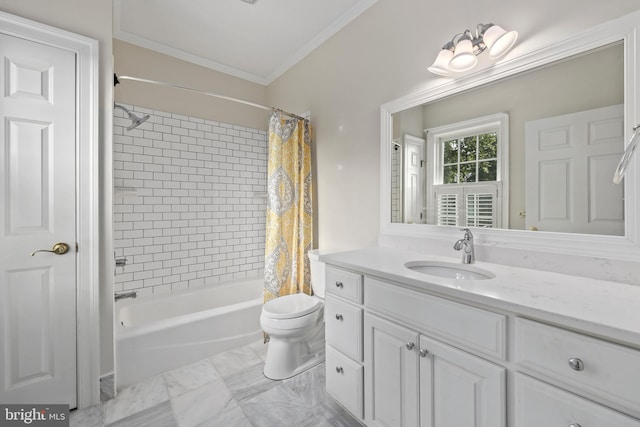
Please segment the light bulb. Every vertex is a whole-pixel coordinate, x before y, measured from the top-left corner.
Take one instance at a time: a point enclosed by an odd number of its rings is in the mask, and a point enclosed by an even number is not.
[[[449,64],[449,70],[456,72],[463,72],[472,69],[477,63],[477,59],[473,52],[473,46],[471,40],[467,39],[463,39],[458,42],[455,48],[453,56]]]
[[[453,52],[448,49],[442,49],[439,53],[436,59],[432,65],[427,70],[437,75],[446,76],[452,75],[449,69],[449,64],[453,56]]]
[[[508,32],[501,27],[493,24],[483,35],[483,40],[489,52],[489,56],[492,58],[497,58],[502,56],[508,52],[514,45],[518,37],[518,33],[515,31],[508,31]]]

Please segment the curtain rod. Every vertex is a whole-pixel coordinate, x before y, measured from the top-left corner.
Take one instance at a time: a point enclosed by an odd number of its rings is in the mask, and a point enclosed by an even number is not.
[[[114,74],[114,86],[120,82],[120,80],[128,80],[174,88],[196,93],[243,104],[266,110],[276,111],[282,114],[298,119],[309,121],[309,119],[283,110],[273,107],[271,107],[248,101],[211,92],[196,89],[176,84],[129,76],[118,76]]]

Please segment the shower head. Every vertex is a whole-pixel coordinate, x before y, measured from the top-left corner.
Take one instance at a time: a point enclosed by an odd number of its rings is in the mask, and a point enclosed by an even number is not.
[[[119,108],[126,112],[128,116],[131,121],[131,125],[127,127],[127,130],[131,130],[137,127],[150,118],[150,115],[146,115],[142,117],[137,116],[126,108],[120,105],[116,104],[114,104],[114,108]]]

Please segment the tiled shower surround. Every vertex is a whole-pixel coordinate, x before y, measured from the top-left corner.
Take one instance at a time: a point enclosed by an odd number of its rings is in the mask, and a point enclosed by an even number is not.
[[[265,131],[170,113],[123,105],[138,115],[148,114],[152,117],[136,129],[127,132],[130,121],[122,110],[114,109],[114,236],[115,258],[127,258],[127,266],[116,268],[114,291],[137,290],[140,294],[168,292],[241,278],[263,275],[264,261],[267,158],[267,135]]]

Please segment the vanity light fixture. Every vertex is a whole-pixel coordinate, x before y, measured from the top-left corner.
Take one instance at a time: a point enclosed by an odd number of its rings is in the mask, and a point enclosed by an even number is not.
[[[499,58],[508,52],[516,42],[518,35],[517,31],[506,31],[501,27],[490,23],[490,24],[477,24],[475,35],[468,29],[461,33],[455,35],[450,41],[445,44],[434,62],[428,69],[432,73],[443,76],[449,76],[453,73],[468,71],[475,67],[478,61],[477,56],[484,51],[488,49],[489,58]]]

